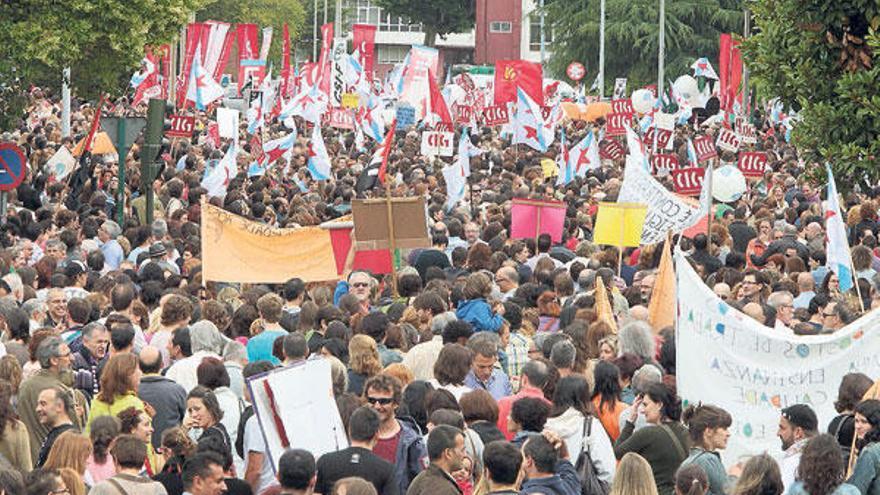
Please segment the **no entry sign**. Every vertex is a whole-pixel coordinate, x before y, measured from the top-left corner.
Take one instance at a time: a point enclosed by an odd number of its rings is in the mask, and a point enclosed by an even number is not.
[[[20,185],[24,178],[26,162],[23,151],[18,147],[10,143],[4,143],[0,145],[0,191],[10,191]]]

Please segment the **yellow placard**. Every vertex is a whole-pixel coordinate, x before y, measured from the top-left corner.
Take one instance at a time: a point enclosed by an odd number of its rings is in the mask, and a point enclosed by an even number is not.
[[[358,107],[359,103],[359,96],[355,93],[346,93],[342,95],[342,101],[341,99],[342,107],[345,108],[354,109]]]
[[[293,277],[298,277],[306,282],[336,280],[338,276],[329,231],[316,227],[293,229],[277,229],[264,224],[251,221],[206,203],[202,203],[201,215],[202,273],[205,280],[246,283],[282,283]]]
[[[541,160],[541,165],[543,173],[545,179],[558,176],[559,172],[559,168],[555,161],[551,159],[546,158]]]
[[[632,203],[603,203],[599,204],[594,234],[594,243],[622,247],[636,247],[640,245],[641,234],[647,211],[647,205]]]

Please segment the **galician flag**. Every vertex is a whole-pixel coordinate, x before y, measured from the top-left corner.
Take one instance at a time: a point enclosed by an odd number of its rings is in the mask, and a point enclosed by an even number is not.
[[[464,127],[459,141],[458,150],[458,158],[457,163],[460,164],[464,177],[468,177],[471,175],[470,162],[470,158],[478,156],[486,151],[473,145],[468,134],[468,128]]]
[[[190,101],[193,101],[197,110],[204,111],[208,105],[220,98],[224,95],[224,90],[201,65],[200,56],[200,44],[196,49],[192,65],[189,81],[189,85],[186,98]]]
[[[201,182],[201,186],[206,189],[208,197],[221,197],[226,195],[227,187],[229,183],[238,173],[237,159],[238,151],[238,145],[235,139],[233,140],[226,153],[217,165],[205,176]]]
[[[540,152],[546,151],[548,146],[543,130],[544,124],[540,108],[521,88],[517,88],[517,100],[516,111],[512,120],[512,127],[513,137],[512,144],[525,144]]]
[[[447,196],[446,209],[448,211],[453,209],[457,203],[463,199],[465,195],[465,188],[467,183],[465,175],[460,163],[455,163],[442,169],[442,173],[446,184]]]
[[[830,164],[826,163],[826,167],[828,178],[827,200],[824,214],[826,222],[827,241],[826,250],[826,265],[838,276],[840,292],[844,292],[852,288],[854,284],[853,280],[852,263],[844,222],[840,214],[839,199],[836,184]]]
[[[569,166],[574,172],[577,177],[583,178],[588,170],[594,170],[601,167],[601,161],[598,146],[598,140],[595,133],[591,130],[584,138],[569,151],[568,156]]]
[[[308,148],[308,158],[307,167],[314,180],[326,180],[330,178],[331,174],[331,164],[320,129],[320,124],[313,125],[313,133]]]
[[[565,130],[564,127],[561,132],[560,140],[561,146],[561,153],[557,158],[557,162],[560,171],[557,177],[556,185],[566,185],[574,179],[574,169],[571,165],[571,163],[566,141]]]

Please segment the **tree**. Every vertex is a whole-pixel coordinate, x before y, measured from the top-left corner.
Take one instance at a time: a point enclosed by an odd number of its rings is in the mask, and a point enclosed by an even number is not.
[[[867,178],[874,182],[880,178],[880,98],[877,91],[880,83],[877,54],[880,44],[876,31],[880,25],[880,8],[875,0],[853,0],[845,2],[831,2],[815,0],[770,0],[750,3],[758,33],[743,43],[745,59],[761,94],[768,97],[779,97],[787,105],[799,111],[800,119],[792,133],[793,140],[803,157],[811,161],[830,162],[841,188]]]
[[[424,44],[431,47],[435,46],[437,35],[442,38],[451,33],[467,32],[475,27],[475,0],[377,0],[377,4],[387,13],[408,19],[415,23],[422,23],[425,35]]]
[[[657,82],[659,18],[659,2],[655,0],[606,0],[605,51],[605,71],[606,95],[616,77],[626,77],[631,88]],[[665,4],[666,19],[665,72],[671,81],[685,72],[698,57],[707,57],[711,60],[717,60],[719,34],[740,29],[742,22],[741,2],[737,0],[667,0]],[[553,52],[548,62],[549,72],[557,77],[564,77],[566,68],[571,61],[583,62],[589,72],[583,81],[589,85],[598,72],[600,0],[576,0],[571,2],[558,1],[546,6],[547,21],[554,31]]]
[[[205,0],[68,0],[63,3],[41,0],[25,2],[3,2],[0,6],[0,44],[4,50],[4,56],[0,58],[0,123],[9,124],[19,117],[23,101],[22,94],[32,84],[47,86],[57,91],[61,85],[61,75],[64,67],[71,67],[71,86],[77,96],[94,100],[101,91],[116,97],[128,91],[128,80],[142,58],[144,45],[170,42],[186,20],[189,13],[200,6]]]
[[[197,21],[214,20],[233,23],[254,23],[261,27],[273,27],[273,41],[269,58],[280,59],[282,26],[287,22],[292,41],[296,39],[301,30],[305,21],[305,10],[300,0],[251,0],[247,1],[235,0],[208,0],[207,5],[197,13]]]

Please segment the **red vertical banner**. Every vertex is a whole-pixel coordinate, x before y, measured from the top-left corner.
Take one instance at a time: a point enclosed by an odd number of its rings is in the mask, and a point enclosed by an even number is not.
[[[168,97],[171,71],[171,48],[170,44],[165,44],[158,47],[159,60],[158,58],[159,67],[159,71],[161,78],[161,93],[160,98],[164,99]]]
[[[377,27],[373,25],[361,24],[353,24],[353,49],[359,50],[365,73],[372,79],[373,73],[375,45],[375,36]]]
[[[196,49],[202,44],[202,35],[203,31],[207,32],[209,29],[207,25],[203,23],[190,23],[187,28],[185,52],[183,63],[183,69],[178,79],[177,94],[177,107],[183,107],[185,103],[190,71],[195,53]]]
[[[215,80],[219,81],[227,65],[231,52],[233,43],[236,37],[233,30],[229,29],[226,33],[223,43],[218,62],[212,75]]]
[[[738,47],[739,43],[731,38],[730,34],[725,33],[720,35],[719,72],[718,70],[720,90],[719,92],[720,98],[720,108],[731,113],[736,100],[742,101],[739,92],[739,88],[742,78],[743,69],[741,53]]]
[[[291,62],[291,45],[288,24],[284,23],[282,33],[282,60],[281,79],[279,91],[281,98],[289,98],[293,91],[293,72]]]
[[[729,102],[730,100],[731,109],[736,101],[742,102],[742,97],[740,93],[740,85],[742,80],[743,70],[741,52],[739,48],[739,41],[733,40],[731,49],[729,83]],[[741,106],[739,114],[743,114],[745,106]]]
[[[330,93],[331,71],[331,66],[330,53],[332,48],[333,32],[333,23],[328,23],[321,26],[322,39],[322,43],[318,69],[319,79],[319,90],[329,97]]]
[[[258,26],[255,24],[238,24],[236,27],[238,46],[239,61],[244,60],[252,60],[257,58],[259,53],[258,48]]]

